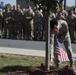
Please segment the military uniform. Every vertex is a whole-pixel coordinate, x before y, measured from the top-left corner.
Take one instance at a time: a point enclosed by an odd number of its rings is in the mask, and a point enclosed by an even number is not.
[[[61,10],[59,11],[61,11],[63,16],[66,18],[68,14],[66,10],[64,10],[64,6],[62,4]]]
[[[74,8],[73,9],[73,13],[76,17],[76,7]],[[75,23],[74,30],[76,34],[76,20]],[[76,37],[76,35],[74,36]],[[76,38],[75,38],[75,39],[76,39]]]
[[[61,11],[59,11],[56,17],[58,21],[59,20],[65,20],[65,18]]]
[[[7,34],[9,39],[10,38],[12,37],[12,16],[13,16],[11,12],[11,11],[8,10],[8,11],[3,12],[3,16],[4,26],[4,38],[7,38]],[[8,7],[5,8],[8,9]],[[8,31],[8,32],[7,33],[7,31]]]
[[[42,39],[42,23],[43,15],[38,9],[35,11],[34,22],[34,36],[35,40],[38,39],[36,40],[40,40],[41,37]]]
[[[57,38],[59,42],[64,44],[65,47],[68,55],[68,57],[70,61],[70,65],[72,68],[73,64],[73,54],[72,50],[70,37],[69,32],[68,23],[67,25],[66,21],[62,20],[58,20],[59,24],[60,22],[61,27],[59,31],[59,33],[54,33],[52,29],[51,30],[51,37],[50,41],[51,49],[51,54],[53,58],[53,53],[55,58],[55,63],[58,68],[60,65],[60,59],[58,54],[54,53],[55,51],[54,50],[54,46],[53,48],[55,41],[56,43],[56,40]]]
[[[23,39],[27,39],[27,25],[26,16],[26,12],[28,11],[25,11],[23,15]]]
[[[69,28],[70,35],[71,39],[71,42],[74,42],[74,29],[76,20],[76,16],[73,14],[71,14],[67,16],[66,20],[68,24]]]
[[[30,6],[29,5],[28,10],[25,15],[26,25],[26,35],[27,39],[31,39],[34,38],[34,28],[33,23],[34,23],[33,19],[34,17],[34,13]]]
[[[12,37],[13,39],[17,39],[17,26],[15,20],[15,16],[16,6],[14,5],[12,10],[11,11],[13,15],[13,19],[12,28]]]
[[[16,35],[15,33],[16,37],[16,38],[21,39],[22,39],[22,23],[21,25],[22,18],[22,14],[23,14],[21,9],[17,9],[19,10],[15,10],[14,15],[14,23],[15,27],[16,31],[15,29]]]

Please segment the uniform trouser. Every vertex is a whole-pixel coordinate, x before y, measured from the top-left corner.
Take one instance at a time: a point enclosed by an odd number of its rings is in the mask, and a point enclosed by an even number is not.
[[[27,23],[26,24],[26,28],[27,26],[26,31],[26,35],[28,38],[29,39],[34,37],[34,32],[33,34],[34,30],[33,23],[29,23],[31,22]]]
[[[42,29],[41,23],[36,23],[34,26],[34,36],[37,38],[41,38],[42,36],[41,27]]]
[[[17,33],[18,35],[17,31],[17,27],[18,29],[17,23],[13,23],[12,28],[13,29],[12,32],[13,36],[12,34],[13,39],[17,39]]]
[[[42,29],[41,23],[38,23],[38,37],[41,38],[42,37],[42,33],[41,29]]]
[[[8,24],[6,23],[4,23],[4,38],[8,37],[7,36]]]
[[[22,39],[22,26],[20,22],[16,25],[18,26],[18,38],[21,39]]]
[[[2,24],[0,22],[0,37],[2,34]]]
[[[12,37],[13,39],[17,39],[17,27],[15,23],[13,23],[12,28]]]
[[[74,25],[70,26],[69,27],[70,37],[72,42],[74,42]]]
[[[8,26],[8,35],[11,40],[13,32],[12,24],[11,22]]]
[[[26,36],[28,40],[31,36],[31,27],[29,23],[26,23]]]
[[[25,22],[22,26],[22,27],[23,39],[25,39],[26,33],[26,25]]]
[[[70,66],[73,67],[74,62],[73,62],[73,51],[72,51],[72,47],[71,47],[71,40],[70,40],[70,37],[69,37],[70,35],[69,35],[69,32],[67,33],[67,35],[64,41],[63,41],[63,44],[64,44],[68,57],[70,61]],[[54,53],[55,54],[54,57],[55,57],[55,63],[57,67],[60,67],[61,61],[60,61],[60,55],[58,55],[58,54]],[[55,52],[55,51],[54,51]]]

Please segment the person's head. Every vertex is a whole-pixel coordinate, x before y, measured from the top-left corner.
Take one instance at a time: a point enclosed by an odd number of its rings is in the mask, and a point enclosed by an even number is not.
[[[28,12],[29,11],[32,9],[31,6],[26,7],[28,8]]]
[[[60,25],[58,21],[59,20],[53,19],[50,21],[50,28],[56,33],[58,33],[60,28]]]
[[[69,15],[73,14],[73,10],[71,8],[68,13]]]
[[[9,7],[7,5],[5,8],[6,13],[7,12],[9,11]]]
[[[13,10],[16,10],[16,5],[13,5]]]
[[[21,9],[20,8],[20,5],[17,5],[17,10]]]
[[[73,9],[73,13],[76,14],[76,7],[74,8]]]

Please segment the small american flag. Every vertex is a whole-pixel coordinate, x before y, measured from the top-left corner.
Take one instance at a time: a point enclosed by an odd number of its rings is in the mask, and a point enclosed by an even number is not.
[[[58,40],[59,39],[56,39],[55,52],[56,53],[61,56],[60,57],[61,62],[65,61],[69,61],[69,59],[66,52],[65,52],[60,43]]]

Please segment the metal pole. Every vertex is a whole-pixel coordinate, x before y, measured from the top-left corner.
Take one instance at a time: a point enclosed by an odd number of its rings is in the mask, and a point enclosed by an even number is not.
[[[76,0],[75,1],[75,8],[76,6]]]
[[[66,0],[64,0],[64,8],[66,11]]]

